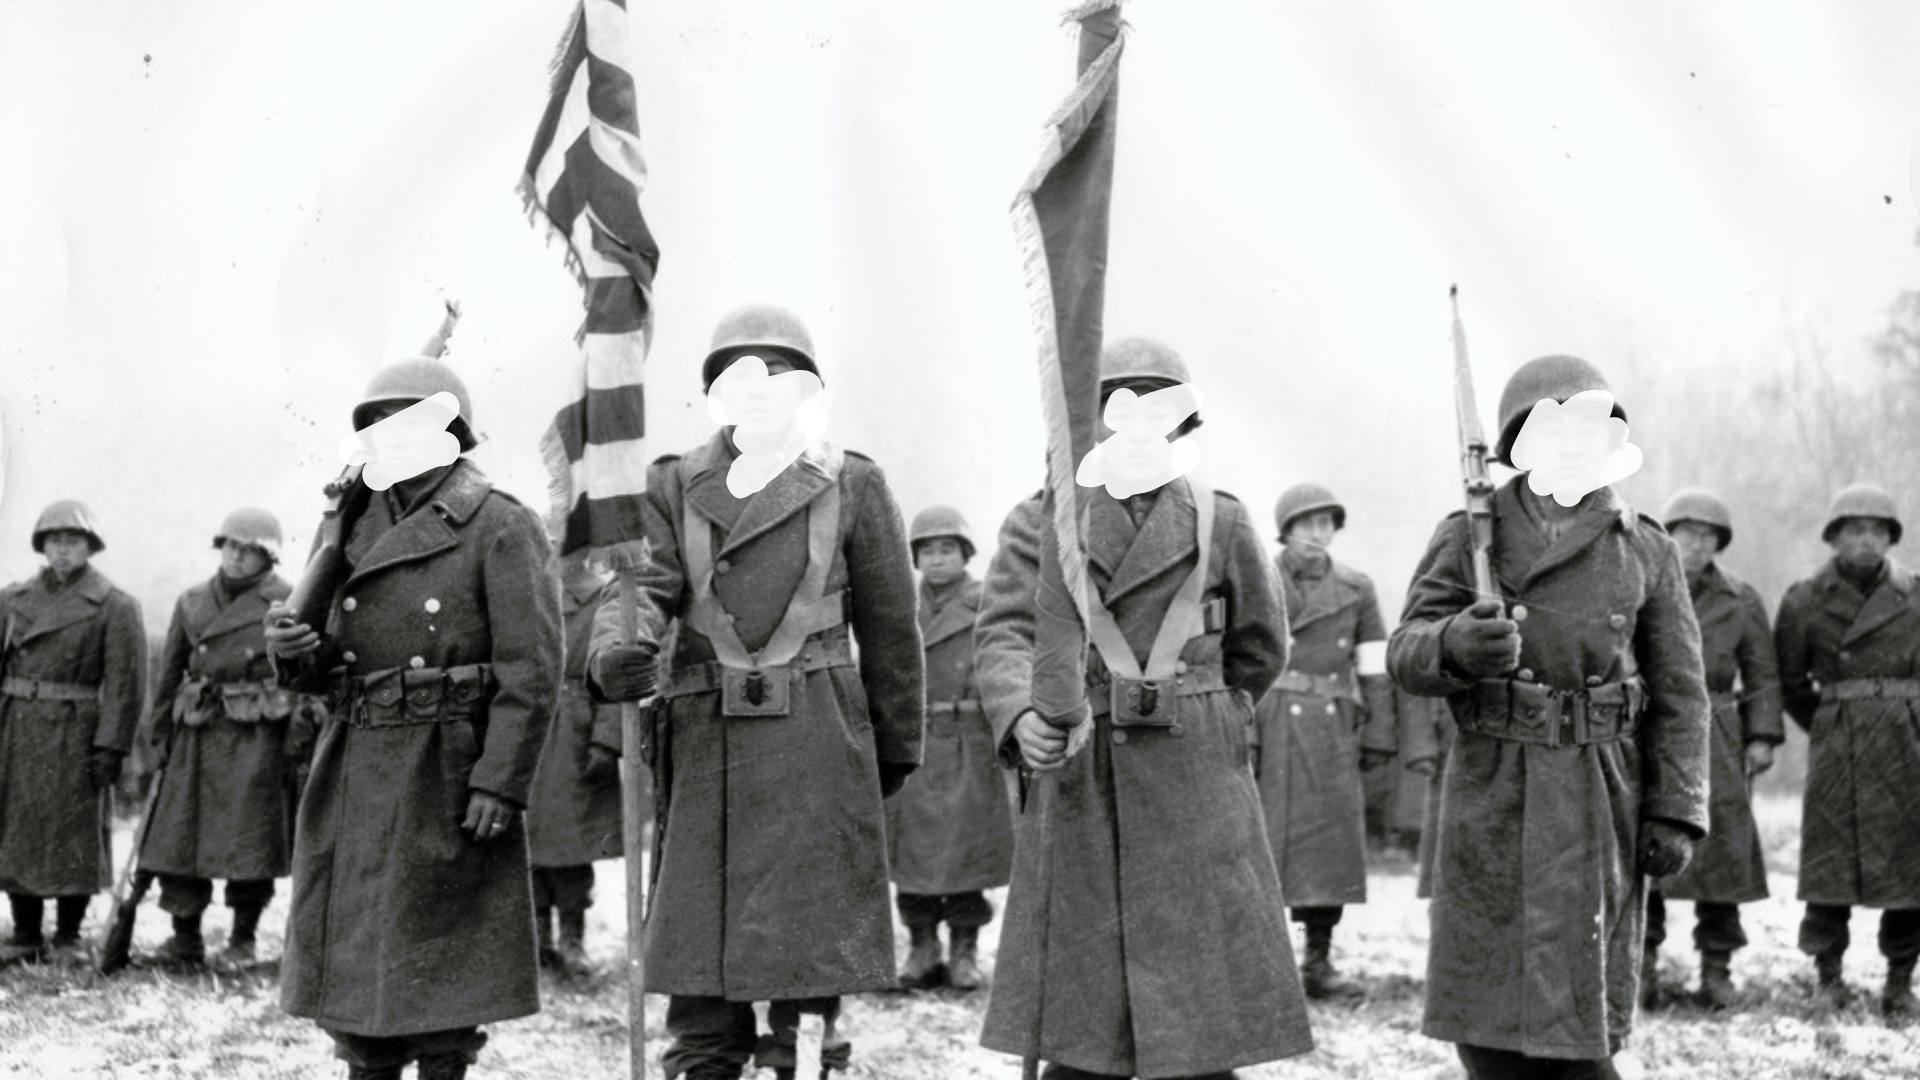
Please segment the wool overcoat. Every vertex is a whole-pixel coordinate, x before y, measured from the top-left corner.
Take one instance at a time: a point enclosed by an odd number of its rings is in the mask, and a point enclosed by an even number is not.
[[[1240,501],[1214,492],[1216,514],[1203,599],[1221,603],[1220,629],[1188,640],[1179,656],[1189,672],[1220,671],[1226,687],[1178,698],[1178,727],[1116,729],[1105,711],[1094,714],[1089,742],[1059,770],[1030,780],[1030,798],[1018,821],[1014,872],[982,1041],[988,1049],[1023,1055],[1031,1046],[1037,1022],[1040,1058],[1095,1073],[1150,1078],[1206,1074],[1305,1053],[1313,1047],[1284,909],[1249,757],[1253,705],[1286,663],[1285,604],[1257,535]],[[1175,596],[1199,561],[1194,488],[1180,479],[1161,487],[1138,529],[1124,507],[1102,491],[1093,495],[1088,541],[1089,584],[1101,597],[1142,664]],[[1043,533],[1051,528],[1038,494],[1016,506],[1002,527],[975,633],[981,688],[1004,760],[1018,760],[1012,725],[1031,705],[1035,611]],[[1095,653],[1087,662],[1095,680],[1106,669]]]
[[[1643,879],[1635,861],[1641,821],[1662,818],[1698,840],[1708,827],[1708,708],[1698,628],[1676,546],[1656,520],[1630,511],[1605,486],[1586,495],[1560,537],[1550,543],[1520,503],[1524,475],[1498,488],[1493,500],[1493,571],[1506,605],[1524,605],[1521,657],[1513,678],[1570,693],[1639,676],[1647,690],[1633,739],[1554,747],[1499,738],[1474,730],[1474,684],[1442,668],[1442,636],[1453,618],[1473,603],[1469,531],[1463,513],[1441,523],[1410,584],[1404,618],[1389,640],[1389,669],[1397,683],[1412,693],[1446,697],[1460,727],[1446,763],[1436,845],[1424,1032],[1435,1038],[1548,1058],[1599,1059],[1619,1051],[1631,1027],[1643,933]]]
[[[110,791],[91,786],[88,764],[94,748],[130,752],[145,699],[147,645],[139,603],[89,564],[75,579],[53,590],[49,570],[0,591],[0,671],[6,678],[36,680],[72,687],[98,687],[98,699],[70,700],[0,696],[0,890],[38,896],[89,895],[110,885],[113,873],[109,837]]]
[[[411,691],[403,701],[407,722],[365,726],[368,702],[332,708],[319,736],[296,827],[291,912],[281,976],[282,1008],[329,1028],[362,1035],[387,1036],[462,1028],[532,1014],[540,1008],[526,831],[519,817],[494,840],[475,840],[461,829],[472,791],[484,791],[524,807],[555,702],[563,657],[556,566],[540,515],[493,487],[479,469],[462,457],[396,521],[394,491],[376,492],[346,541],[350,573],[333,598],[326,639],[318,653],[281,667],[283,681],[316,693],[343,676],[487,664],[492,690],[465,707],[443,697],[416,707]]]
[[[1920,815],[1914,810],[1920,779],[1920,702],[1911,697],[1875,696],[1834,701],[1833,688],[1852,679],[1920,679],[1920,595],[1912,571],[1888,559],[1884,574],[1865,596],[1830,562],[1808,579],[1791,586],[1783,598],[1774,630],[1786,712],[1809,732],[1808,769],[1803,806],[1798,896],[1803,902],[1899,909],[1920,908]]]
[[[711,523],[712,590],[748,651],[766,646],[808,566],[810,510],[832,486],[840,493],[824,593],[844,592],[847,622],[810,635],[797,660],[846,655],[849,628],[858,648],[857,665],[821,666],[791,678],[787,716],[726,717],[717,689],[671,696],[665,702],[666,812],[646,930],[648,991],[753,1002],[887,990],[896,984],[880,765],[911,768],[920,761],[924,710],[923,656],[915,615],[915,584],[903,521],[880,468],[862,455],[817,442],[762,489],[740,500],[726,486],[734,451],[724,432],[711,440],[687,455],[661,457],[650,468],[642,519],[650,552],[641,573],[640,637],[658,643],[671,620],[678,624],[671,656],[661,658],[661,681],[717,660],[713,642],[688,622],[695,596],[683,557],[691,505]],[[598,614],[592,652],[622,642],[615,603]]]
[[[1404,770],[1399,778],[1397,815],[1399,822],[1410,822],[1418,830],[1416,899],[1431,899],[1433,854],[1439,832],[1438,818],[1446,760],[1455,735],[1455,723],[1445,699],[1417,696],[1395,687],[1396,707],[1401,729],[1400,758],[1406,765],[1425,760],[1434,763],[1433,773],[1425,777]]]
[[[1658,880],[1656,887],[1666,898],[1734,904],[1764,899],[1768,896],[1765,864],[1745,769],[1745,745],[1757,741],[1777,745],[1784,740],[1779,681],[1771,629],[1759,594],[1749,585],[1711,563],[1703,572],[1693,604],[1701,628],[1703,661],[1714,716],[1710,754],[1710,828],[1706,840],[1696,846],[1691,861],[1681,874]]]
[[[312,729],[290,691],[273,686],[273,670],[265,648],[264,618],[270,604],[288,598],[290,585],[271,574],[223,604],[212,580],[193,585],[176,602],[164,646],[159,678],[152,705],[152,738],[168,751],[139,863],[143,870],[194,878],[233,880],[273,879],[289,875],[294,809],[286,777],[310,748]]]
[[[594,701],[586,684],[586,661],[597,611],[604,605],[617,606],[617,584],[611,579],[583,577],[563,582],[562,605],[566,653],[558,706],[534,776],[527,816],[530,856],[533,867],[572,867],[624,856],[621,786],[617,778],[597,785],[583,778],[591,745],[598,745],[619,754],[622,749],[620,706]]]
[[[1289,905],[1313,907],[1365,902],[1365,800],[1360,761],[1362,747],[1391,752],[1397,743],[1391,688],[1384,676],[1368,676],[1365,697],[1355,665],[1358,646],[1387,640],[1373,583],[1364,573],[1330,559],[1318,573],[1284,549],[1274,562],[1284,592],[1292,643],[1288,673],[1332,677],[1339,685],[1324,692],[1274,685],[1258,704],[1259,781],[1269,838],[1284,894]]]
[[[918,617],[925,654],[929,706],[969,703],[959,708],[937,708],[928,717],[922,764],[906,787],[887,803],[892,880],[902,894],[942,895],[995,888],[1009,883],[1013,853],[1013,826],[1005,777],[975,683],[973,625],[981,600],[981,584],[969,574],[937,600],[923,580],[920,587]]]

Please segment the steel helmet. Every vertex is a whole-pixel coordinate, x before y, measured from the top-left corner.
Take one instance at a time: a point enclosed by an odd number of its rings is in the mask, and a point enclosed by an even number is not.
[[[448,364],[436,359],[418,356],[402,359],[379,370],[369,382],[352,414],[355,431],[371,426],[373,409],[378,405],[392,402],[415,403],[443,391],[453,394],[458,404],[458,415],[446,429],[456,436],[464,453],[479,445],[473,430],[473,413],[471,399],[465,384]]]
[[[1673,493],[1660,516],[1664,524],[1669,530],[1680,523],[1689,522],[1710,526],[1718,530],[1721,550],[1730,545],[1733,535],[1730,514],[1725,504],[1714,494],[1704,488],[1689,488]]]
[[[914,518],[909,531],[910,548],[917,554],[919,544],[924,541],[939,538],[952,538],[958,541],[962,549],[963,561],[972,559],[976,550],[968,524],[963,516],[957,509],[946,506],[933,506],[923,510]]]
[[[1135,337],[1122,340],[1106,347],[1101,355],[1100,372],[1102,384],[1134,379],[1160,379],[1169,384],[1190,382],[1191,378],[1184,362],[1172,348],[1159,340],[1143,337]]]
[[[1511,449],[1522,425],[1536,403],[1545,398],[1563,403],[1574,395],[1587,390],[1611,390],[1606,379],[1591,363],[1577,357],[1554,355],[1534,359],[1521,366],[1509,379],[1501,396],[1499,408],[1500,432],[1494,455],[1499,462],[1511,466]],[[1616,400],[1611,415],[1626,420],[1625,410]]]
[[[272,562],[278,562],[283,538],[281,527],[276,517],[267,511],[255,508],[241,508],[232,512],[225,518],[213,539],[213,547],[220,548],[227,543],[257,547],[266,553]]]
[[[798,367],[820,376],[810,335],[801,319],[790,310],[770,303],[752,303],[737,308],[722,317],[715,329],[702,370],[703,391],[709,389],[731,360],[751,349],[773,349],[784,355]]]
[[[1867,518],[1884,520],[1889,524],[1891,543],[1898,544],[1903,530],[1892,499],[1888,492],[1875,484],[1859,483],[1844,488],[1833,497],[1822,536],[1823,541],[1830,544],[1843,521],[1849,518]]]
[[[37,553],[43,552],[45,535],[52,532],[71,531],[82,533],[87,537],[91,553],[96,553],[104,549],[105,545],[98,528],[96,517],[84,504],[76,500],[60,500],[49,505],[38,518],[31,535],[32,548]]]
[[[1286,535],[1288,525],[1296,518],[1321,510],[1332,510],[1336,529],[1344,529],[1346,514],[1345,508],[1328,488],[1314,483],[1300,483],[1286,490],[1276,503],[1275,518],[1281,537]]]

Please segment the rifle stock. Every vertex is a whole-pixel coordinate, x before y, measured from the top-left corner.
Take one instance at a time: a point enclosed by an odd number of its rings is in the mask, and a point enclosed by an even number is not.
[[[323,631],[329,614],[333,595],[344,581],[349,569],[344,556],[344,542],[353,522],[364,509],[370,492],[361,479],[361,465],[352,465],[327,486],[325,492],[329,499],[308,563],[287,601],[295,622]]]
[[[1469,526],[1473,587],[1477,599],[1500,599],[1491,570],[1491,555],[1493,518],[1491,504],[1494,488],[1488,472],[1488,447],[1478,409],[1464,331],[1458,308],[1458,286],[1450,286],[1456,416],[1458,425],[1465,506]]]

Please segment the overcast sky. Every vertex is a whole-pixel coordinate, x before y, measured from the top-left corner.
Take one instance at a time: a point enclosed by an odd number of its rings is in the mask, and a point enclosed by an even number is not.
[[[1844,345],[1870,334],[1898,289],[1920,286],[1914,171],[1920,9],[1904,3],[1298,4],[1133,0],[1122,84],[1107,333],[1161,336],[1185,354],[1206,397],[1207,481],[1245,497],[1265,526],[1280,489],[1303,478],[1332,484],[1352,512],[1335,552],[1374,574],[1391,606],[1437,517],[1456,504],[1446,286],[1459,282],[1485,413],[1512,368],[1536,354],[1573,351],[1606,366],[1629,351],[1672,365],[1764,356],[1785,326],[1817,322]],[[0,410],[8,459],[0,499],[0,577],[31,572],[30,523],[52,498],[92,503],[108,539],[99,564],[163,621],[178,590],[212,572],[211,532],[239,504],[273,509],[304,552],[352,402],[377,366],[418,350],[450,296],[466,307],[450,358],[470,381],[486,443],[475,456],[504,488],[545,508],[537,447],[580,316],[578,288],[523,215],[513,188],[546,94],[546,64],[572,7],[566,0],[336,0],[330,3],[0,1]],[[659,453],[684,449],[710,435],[696,373],[716,317],[747,299],[785,302],[811,322],[834,409],[831,436],[881,462],[908,514],[934,501],[957,503],[987,540],[1009,505],[1039,485],[1042,443],[1027,309],[1006,209],[1072,76],[1073,39],[1047,3],[990,0],[940,7],[894,2],[668,4],[633,0],[648,216],[663,246],[648,417]]]

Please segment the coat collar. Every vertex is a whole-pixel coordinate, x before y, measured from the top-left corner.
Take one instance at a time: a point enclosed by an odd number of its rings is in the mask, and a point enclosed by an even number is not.
[[[1094,521],[1090,526],[1090,557],[1097,558],[1111,577],[1101,596],[1109,606],[1194,553],[1196,546],[1197,515],[1192,486],[1184,477],[1161,487],[1151,512],[1136,533],[1125,507],[1102,491],[1094,496]]]
[[[1330,558],[1323,573],[1310,577],[1295,577],[1294,572],[1298,564],[1287,556],[1284,547],[1276,559],[1276,569],[1286,594],[1289,631],[1297,635],[1300,629],[1342,610],[1352,602],[1358,591],[1342,566]],[[1302,587],[1301,581],[1310,583],[1309,587]]]
[[[215,586],[213,578],[195,590],[205,605],[205,621],[197,628],[187,626],[189,639],[194,643],[235,631],[260,626],[272,602],[286,598],[292,592],[287,582],[276,574],[270,573],[244,592],[232,598],[224,608],[215,609],[212,592]]]
[[[23,643],[93,617],[111,593],[112,585],[101,572],[89,564],[78,578],[54,594],[47,594],[38,573],[33,579],[30,589],[49,597],[31,625],[16,629],[16,642]]]
[[[943,605],[936,611],[933,605],[931,589],[923,579],[918,586],[918,621],[922,636],[923,648],[928,649],[963,632],[971,632],[980,600],[981,585],[968,573],[956,584]]]
[[[1871,593],[1852,615],[1841,642],[1846,645],[1866,636],[1910,610],[1915,581],[1912,572],[1888,557],[1885,572]],[[1844,610],[1859,593],[1839,572],[1836,558],[1829,560],[1816,577],[1826,602],[1827,609],[1842,618],[1846,617]]]
[[[492,489],[491,483],[479,469],[465,458],[459,458],[436,487],[423,498],[424,504],[394,524],[378,537],[353,569],[345,585],[349,585],[370,575],[399,564],[425,558],[456,546],[459,542],[452,526],[466,524],[476,513]]]
[[[1589,493],[1578,506],[1577,512],[1556,540],[1549,544],[1543,532],[1534,524],[1522,502],[1525,497],[1520,488],[1527,481],[1524,474],[1508,481],[1497,490],[1493,501],[1498,541],[1495,554],[1496,575],[1516,593],[1524,592],[1533,582],[1572,560],[1612,528],[1630,530],[1637,524],[1633,511],[1618,499],[1611,487],[1601,487]]]
[[[762,489],[743,500],[736,498],[726,487],[726,476],[735,456],[723,431],[683,458],[688,477],[683,489],[686,500],[707,517],[727,529],[726,538],[715,555],[721,558],[774,528],[810,504],[823,490],[837,481],[844,463],[844,451],[826,440],[816,441]]]

